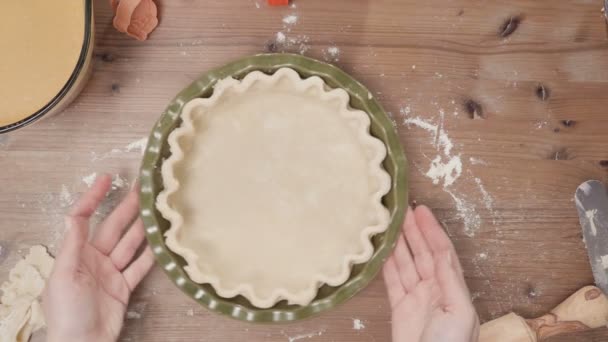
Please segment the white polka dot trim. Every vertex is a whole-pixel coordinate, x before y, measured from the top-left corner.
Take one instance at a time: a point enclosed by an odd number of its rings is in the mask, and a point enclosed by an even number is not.
[[[204,295],[204,291],[203,291],[199,289],[196,293],[194,297],[196,298],[194,299],[201,299]]]

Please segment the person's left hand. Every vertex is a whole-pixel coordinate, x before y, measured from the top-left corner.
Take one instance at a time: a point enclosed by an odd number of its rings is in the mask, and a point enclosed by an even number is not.
[[[471,299],[455,249],[451,241],[429,209],[424,206],[419,206],[414,210],[408,208],[403,227],[393,254],[389,257],[384,266],[384,277],[392,310],[392,328],[393,342],[477,342],[479,333],[479,320]]]
[[[111,179],[107,174],[97,179],[94,185],[73,207],[65,219],[67,231],[43,296],[43,303],[47,326],[47,342],[91,341],[96,342],[116,341],[120,334],[129,298],[132,292],[152,267],[154,260],[151,250],[148,246],[139,257],[134,258],[144,239],[144,227],[140,218],[136,218],[139,207],[137,185],[133,189],[110,215],[97,227],[96,234],[88,241],[89,220],[110,189]]]

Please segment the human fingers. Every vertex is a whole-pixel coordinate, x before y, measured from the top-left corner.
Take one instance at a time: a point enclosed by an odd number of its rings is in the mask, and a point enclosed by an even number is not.
[[[453,244],[450,239],[429,208],[423,205],[419,205],[415,211],[415,215],[416,221],[429,247],[434,254],[442,254],[443,252],[448,250],[452,252],[453,260],[453,264],[458,271],[462,272],[462,268],[458,259],[456,256],[456,252]]]
[[[415,287],[420,280],[419,276],[416,270],[416,266],[412,256],[402,234],[399,234],[396,246],[394,252],[394,258],[397,268],[402,286],[404,287],[406,291],[411,292]]]
[[[92,243],[102,254],[107,255],[112,251],[120,239],[123,233],[129,226],[131,224],[138,213],[139,207],[139,185],[134,185],[131,190],[121,202],[100,225],[97,230]]]
[[[418,275],[423,280],[432,278],[434,274],[434,264],[432,254],[417,224],[413,210],[408,207],[408,208],[403,229],[407,243],[413,256],[414,261]]]
[[[71,217],[79,217],[87,219],[95,212],[101,202],[105,197],[111,185],[111,176],[105,174],[98,177],[90,189],[86,192],[83,195],[72,207],[68,214]]]
[[[79,216],[66,216],[65,221],[66,230],[63,241],[55,262],[53,273],[57,272],[59,274],[71,274],[75,273],[80,262],[82,251],[87,240],[88,226],[88,220],[85,219]]]
[[[97,178],[93,185],[74,205],[66,216],[65,219],[66,232],[59,252],[57,256],[57,261],[54,269],[58,272],[63,273],[68,273],[75,272],[79,264],[82,250],[87,241],[89,218],[99,205],[105,196],[110,185],[111,180],[108,175],[103,175]]]
[[[388,297],[392,308],[396,307],[403,299],[406,294],[401,282],[394,255],[391,255],[386,261],[383,270],[384,282],[387,289]]]
[[[476,342],[479,341],[480,328],[480,324],[479,317],[476,311],[474,311],[474,315],[473,332],[471,340],[472,342]]]
[[[451,312],[462,313],[463,310],[467,310],[472,308],[471,298],[466,284],[462,278],[462,274],[453,265],[454,260],[453,255],[449,250],[447,250],[436,256],[436,278],[442,295],[441,298],[441,304],[446,311]]]
[[[148,245],[142,254],[132,263],[131,263],[123,273],[123,276],[130,290],[133,291],[136,287],[150,270],[154,263],[154,256],[152,251]]]
[[[131,262],[139,247],[142,243],[145,237],[144,230],[144,226],[141,218],[138,218],[131,226],[127,232],[118,243],[110,255],[110,258],[117,269],[122,270]]]

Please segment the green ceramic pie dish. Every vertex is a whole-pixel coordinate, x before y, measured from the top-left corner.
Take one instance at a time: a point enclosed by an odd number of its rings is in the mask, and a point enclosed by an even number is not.
[[[177,95],[161,116],[150,134],[140,171],[141,191],[141,214],[146,230],[147,239],[156,257],[157,262],[177,287],[200,304],[212,311],[245,321],[269,323],[292,321],[306,318],[324,311],[346,301],[362,289],[376,276],[395,245],[403,218],[407,200],[407,166],[405,157],[393,124],[380,105],[366,88],[346,73],[332,65],[299,55],[287,54],[261,54],[238,60],[204,74]],[[282,67],[292,68],[303,77],[319,76],[331,87],[344,89],[349,93],[351,106],[369,113],[371,120],[371,134],[385,142],[388,153],[383,165],[391,176],[391,190],[382,200],[390,212],[392,220],[388,230],[371,238],[376,251],[367,263],[353,266],[349,279],[338,287],[322,286],[314,300],[307,306],[289,305],[283,301],[268,309],[255,308],[245,297],[224,298],[219,296],[210,285],[193,283],[184,270],[185,261],[166,247],[163,233],[169,229],[170,225],[155,207],[156,196],[163,190],[161,164],[170,154],[167,138],[171,131],[181,124],[180,114],[184,104],[194,98],[211,96],[216,81],[229,77],[240,79],[250,72],[257,70],[271,74]]]

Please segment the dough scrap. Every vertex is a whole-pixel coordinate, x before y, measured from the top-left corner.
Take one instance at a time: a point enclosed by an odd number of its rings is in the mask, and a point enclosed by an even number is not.
[[[183,123],[170,134],[168,140],[172,155],[161,165],[164,189],[157,198],[157,208],[172,225],[166,233],[166,245],[187,261],[186,271],[194,282],[211,284],[220,296],[228,298],[243,294],[255,307],[267,308],[284,299],[290,304],[307,305],[312,301],[323,284],[338,286],[348,279],[352,265],[367,262],[374,252],[370,237],[386,230],[390,221],[390,214],[380,201],[390,188],[390,175],[380,166],[387,154],[384,144],[369,133],[370,121],[368,113],[350,108],[348,93],[342,89],[330,89],[319,76],[302,79],[293,69],[283,68],[270,75],[254,70],[241,81],[230,78],[218,81],[211,97],[195,99],[186,104],[181,114]]]
[[[45,322],[39,298],[44,289],[45,283],[49,276],[53,266],[54,260],[48,253],[44,246],[38,245],[30,248],[30,252],[24,259],[20,260],[10,272],[8,281],[3,282],[0,289],[4,293],[0,299],[0,342],[27,342],[34,332],[45,326]]]

